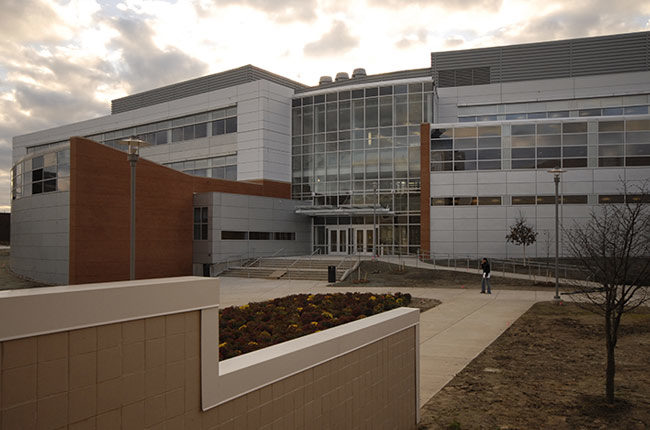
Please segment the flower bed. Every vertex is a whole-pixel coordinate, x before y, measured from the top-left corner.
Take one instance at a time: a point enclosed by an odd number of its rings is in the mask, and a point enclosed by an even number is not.
[[[219,322],[219,356],[221,360],[233,357],[302,336],[403,306],[407,306],[411,300],[410,294],[405,294],[336,293],[309,295],[305,294],[293,295],[268,301],[226,308],[220,311]]]

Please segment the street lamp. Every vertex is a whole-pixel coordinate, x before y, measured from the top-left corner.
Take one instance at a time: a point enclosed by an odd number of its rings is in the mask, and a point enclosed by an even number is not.
[[[128,146],[127,153],[127,160],[129,161],[131,168],[131,182],[130,227],[130,280],[135,280],[135,207],[136,185],[136,164],[139,158],[139,151],[140,147],[146,146],[150,143],[134,137],[129,137],[118,142],[119,144]]]
[[[376,244],[377,240],[376,235],[377,237],[376,218],[376,207],[378,203],[378,196],[377,191],[378,187],[377,186],[377,182],[373,182],[373,191],[374,195],[373,199],[377,199],[376,200],[373,204],[373,259],[377,259]]]
[[[566,171],[558,167],[555,167],[547,172],[554,174],[555,192],[555,243],[555,293],[554,300],[558,301],[560,300],[559,291],[559,191],[560,175]]]

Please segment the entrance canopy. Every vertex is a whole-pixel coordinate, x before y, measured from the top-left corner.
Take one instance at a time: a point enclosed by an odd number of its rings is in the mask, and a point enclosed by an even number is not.
[[[296,213],[310,216],[345,216],[368,215],[373,215],[373,213],[377,215],[394,215],[394,211],[379,205],[353,205],[343,206],[321,205],[313,205],[311,206],[304,206],[296,207],[295,211]]]

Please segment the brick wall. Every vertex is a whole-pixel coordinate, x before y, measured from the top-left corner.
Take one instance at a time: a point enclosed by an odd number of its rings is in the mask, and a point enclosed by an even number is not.
[[[371,428],[411,429],[416,427],[416,334],[413,326],[344,355],[249,393],[204,412],[200,408],[201,379],[200,370],[200,311],[195,311],[0,342],[0,425],[2,429],[86,429],[146,428],[225,429]]]
[[[71,157],[69,264],[69,284],[125,280],[129,278],[130,238],[130,167],[125,153],[83,138],[72,137],[70,141]],[[265,180],[249,183],[194,177],[140,158],[137,165],[136,184],[136,279],[192,275],[192,197],[194,192],[223,192],[284,198],[290,198],[290,184]]]

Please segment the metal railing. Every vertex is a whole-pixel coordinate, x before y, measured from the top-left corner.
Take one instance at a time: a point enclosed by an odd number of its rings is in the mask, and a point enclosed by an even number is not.
[[[535,277],[542,278],[553,278],[555,275],[555,266],[554,262],[550,262],[534,260],[529,259],[525,261],[522,259],[505,259],[491,258],[489,260],[491,268],[491,272],[496,274],[500,272],[504,277],[506,273],[528,276],[531,280]],[[420,252],[418,255],[418,261],[429,262],[434,265],[452,268],[456,270],[462,270],[471,271],[480,269],[481,258],[474,256],[462,256],[446,253],[424,253]],[[559,276],[565,279],[586,280],[591,280],[591,275],[585,272],[583,268],[579,266],[567,264],[558,264]]]

